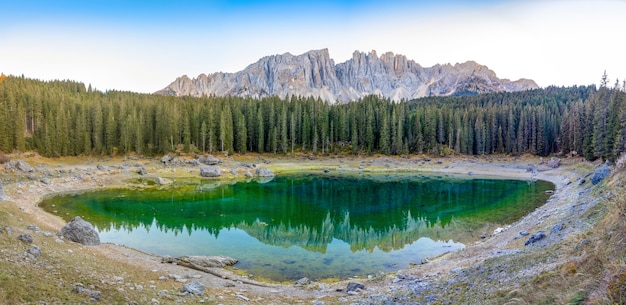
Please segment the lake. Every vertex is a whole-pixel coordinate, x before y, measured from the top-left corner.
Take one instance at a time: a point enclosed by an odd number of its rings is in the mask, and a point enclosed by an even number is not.
[[[304,277],[314,280],[331,278],[344,279],[354,276],[364,276],[396,271],[435,256],[464,247],[464,243],[475,242],[484,233],[492,233],[494,229],[514,222],[544,203],[549,196],[544,192],[555,188],[550,182],[540,181],[474,179],[441,175],[389,175],[344,177],[325,174],[302,174],[277,177],[270,181],[253,180],[234,182],[207,180],[179,181],[169,187],[149,187],[133,189],[110,189],[46,198],[40,205],[47,211],[59,215],[68,221],[78,215],[95,225],[103,242],[120,244],[158,255],[222,255],[240,260],[234,267],[256,277],[279,282],[292,281]]]

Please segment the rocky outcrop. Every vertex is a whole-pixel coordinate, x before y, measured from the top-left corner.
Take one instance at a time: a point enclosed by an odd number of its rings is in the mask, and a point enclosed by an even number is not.
[[[192,79],[185,75],[177,79],[156,94],[180,96],[202,96],[207,95],[249,97],[259,99],[270,96],[276,96],[283,98],[290,96],[318,97],[331,103],[353,101],[371,94],[380,95],[395,101],[408,100],[427,96],[472,95],[483,93],[505,91],[518,91],[539,88],[533,80],[523,79],[513,81],[498,78],[492,70],[473,61],[452,65],[448,64],[423,67],[402,55],[386,52],[379,57],[375,50],[369,53],[354,51],[352,59],[336,65],[331,58],[327,49],[309,51],[301,55],[295,56],[289,53],[264,57],[257,62],[236,73],[224,73],[202,74]]]
[[[85,245],[92,246],[100,245],[100,239],[98,233],[90,223],[83,220],[80,216],[76,216],[73,220],[68,223],[61,229],[59,234],[65,238],[74,242],[80,243]]]

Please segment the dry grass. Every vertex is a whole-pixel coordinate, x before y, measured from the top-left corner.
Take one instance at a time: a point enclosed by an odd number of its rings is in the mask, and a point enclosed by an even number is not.
[[[573,244],[570,249],[561,254],[567,259],[555,270],[547,270],[536,276],[522,286],[513,297],[504,297],[507,304],[626,304],[626,191],[622,186],[626,181],[625,169],[621,169],[607,182],[605,189],[613,192],[609,199],[603,202],[587,213],[586,217],[601,217],[597,223],[591,231],[581,236],[576,236],[562,245]]]
[[[4,164],[9,162],[10,160],[10,158],[6,155],[4,153],[0,153],[0,164]]]

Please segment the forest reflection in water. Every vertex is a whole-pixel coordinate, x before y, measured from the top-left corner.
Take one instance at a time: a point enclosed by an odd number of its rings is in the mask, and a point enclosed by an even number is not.
[[[295,175],[276,178],[270,181],[244,181],[233,183],[202,182],[198,184],[189,183],[166,188],[108,190],[47,199],[41,205],[48,211],[54,210],[68,219],[78,214],[96,226],[103,241],[121,244],[159,255],[227,255],[241,260],[236,266],[258,275],[279,281],[296,279],[305,276],[314,279],[329,277],[345,277],[393,271],[425,258],[463,247],[462,242],[476,240],[482,233],[491,231],[496,227],[513,222],[545,202],[547,195],[543,192],[553,185],[542,181],[532,183],[514,180],[465,179],[443,176],[401,176],[345,177],[326,175]]]

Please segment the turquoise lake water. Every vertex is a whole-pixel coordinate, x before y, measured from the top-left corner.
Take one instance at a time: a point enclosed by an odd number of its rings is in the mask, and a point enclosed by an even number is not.
[[[78,215],[92,223],[99,232],[102,242],[121,244],[150,253],[175,257],[186,255],[222,255],[237,258],[240,262],[233,266],[255,276],[277,281],[292,281],[306,276],[313,280],[371,275],[399,270],[424,259],[464,247],[463,243],[476,241],[483,234],[516,221],[544,203],[549,196],[544,193],[555,186],[545,181],[532,182],[513,180],[468,179],[451,176],[416,176],[402,175],[367,177],[345,177],[309,174],[278,177],[270,181],[245,181],[226,183],[209,180],[181,183],[165,188],[125,189],[105,190],[53,197],[43,201],[41,207],[68,220]]]

